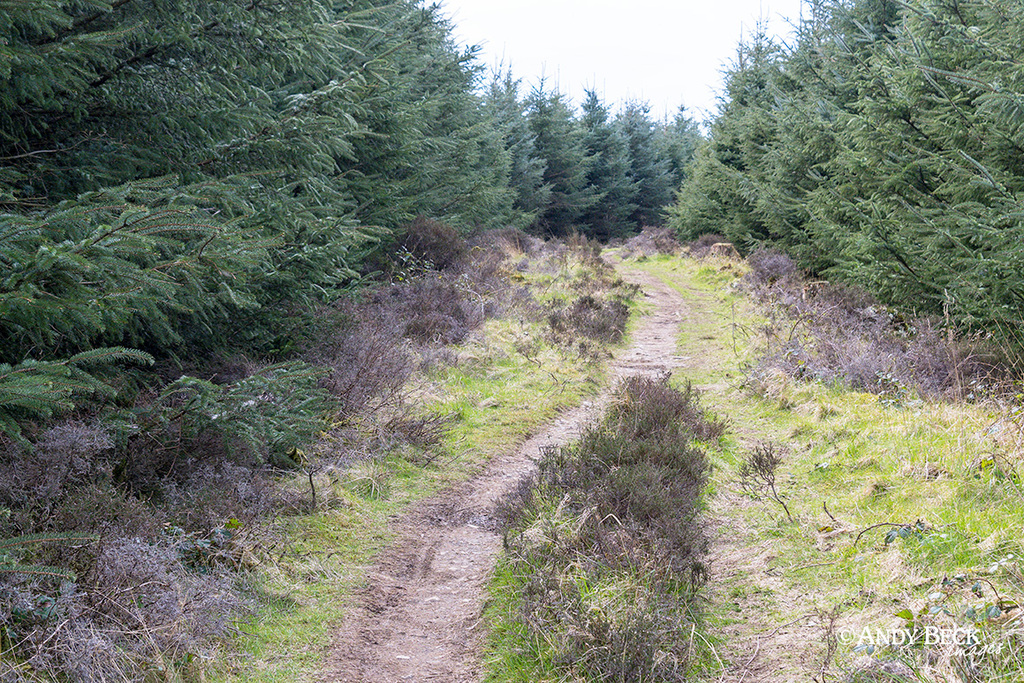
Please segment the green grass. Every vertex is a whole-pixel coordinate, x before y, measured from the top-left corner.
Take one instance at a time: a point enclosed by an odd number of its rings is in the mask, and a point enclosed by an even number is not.
[[[765,499],[751,506],[723,510],[725,526],[748,530],[750,552],[770,542],[774,569],[792,594],[809,597],[779,605],[759,600],[769,623],[780,624],[816,608],[839,608],[846,629],[868,624],[884,628],[900,621],[894,614],[908,608],[924,624],[947,629],[965,622],[965,612],[978,613],[1001,597],[1004,608],[1024,602],[1024,589],[1019,562],[1024,550],[1024,487],[997,463],[1020,458],[1009,442],[997,443],[986,430],[1005,416],[993,406],[902,400],[770,375],[755,394],[743,386],[741,365],[752,360],[762,319],[729,285],[742,269],[712,261],[700,263],[663,257],[632,265],[657,275],[705,312],[699,320],[689,320],[679,339],[683,354],[704,360],[695,377],[705,391],[705,403],[729,418],[733,431],[718,461],[712,488],[736,490],[737,464],[753,443],[771,439],[783,445],[787,454],[778,474],[779,489],[797,521],[788,524],[779,505]],[[996,627],[1014,614],[1003,609],[999,618],[979,621],[991,643],[1003,642],[1005,656],[982,659],[980,681],[1020,674],[1019,654],[1020,636]],[[748,593],[754,588],[738,576],[717,592],[720,602],[711,609],[721,627],[734,622],[741,603],[722,596]],[[953,675],[957,653],[937,648],[933,669],[922,668],[922,675]],[[895,527],[867,528],[882,523],[909,525],[904,537],[886,538]],[[845,645],[836,656],[839,664],[848,664],[858,653]]]
[[[594,394],[604,379],[604,366],[550,346],[544,339],[544,324],[514,317],[488,321],[480,334],[457,349],[460,361],[417,380],[412,399],[426,411],[455,415],[443,445],[444,454],[426,466],[413,463],[399,451],[359,464],[347,472],[320,473],[315,479],[321,509],[315,514],[278,520],[278,546],[266,549],[264,562],[246,577],[248,592],[259,606],[258,616],[239,626],[240,633],[207,672],[207,680],[274,682],[314,680],[349,605],[378,553],[393,539],[388,523],[413,503],[464,482],[480,471],[490,458],[513,447],[560,412]],[[567,286],[580,271],[570,260],[570,266],[555,275],[526,274],[522,281],[542,279],[546,296],[575,296]],[[308,490],[308,481],[301,477],[295,484]]]

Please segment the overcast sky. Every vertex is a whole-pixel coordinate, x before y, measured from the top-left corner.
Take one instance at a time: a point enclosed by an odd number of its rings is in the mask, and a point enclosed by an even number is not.
[[[585,86],[594,88],[610,106],[631,99],[648,100],[654,117],[672,114],[684,104],[699,121],[715,110],[715,97],[721,86],[721,71],[733,58],[741,35],[748,35],[760,16],[768,20],[769,31],[784,36],[791,28],[785,19],[798,20],[801,0],[443,0],[446,13],[455,22],[457,39],[464,45],[481,45],[481,61],[489,68],[503,59],[529,87],[542,75],[578,102]]]

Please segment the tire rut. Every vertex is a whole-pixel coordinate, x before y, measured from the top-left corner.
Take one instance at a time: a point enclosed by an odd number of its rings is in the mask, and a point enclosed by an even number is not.
[[[493,458],[483,473],[456,488],[416,504],[396,522],[396,541],[381,554],[367,578],[367,583],[340,628],[319,680],[334,683],[380,683],[442,681],[449,683],[467,683],[481,679],[480,644],[484,634],[482,619],[486,585],[501,547],[501,539],[492,518],[495,502],[533,472],[541,448],[564,445],[577,438],[583,426],[598,418],[611,392],[607,388],[598,398],[564,413],[513,451]],[[610,363],[611,385],[624,376],[643,373],[655,375],[687,366],[691,359],[677,354],[676,338],[688,307],[683,297],[654,277],[638,271],[624,271],[624,278],[639,285],[655,309],[640,320],[630,345]]]

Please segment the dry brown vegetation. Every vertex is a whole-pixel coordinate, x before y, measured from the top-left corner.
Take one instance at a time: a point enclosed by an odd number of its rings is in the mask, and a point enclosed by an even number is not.
[[[304,317],[303,342],[288,362],[272,364],[239,357],[188,369],[190,377],[172,381],[161,391],[140,386],[125,406],[145,428],[128,433],[84,411],[30,433],[32,445],[0,440],[0,538],[50,533],[55,540],[0,551],[0,561],[23,570],[0,569],[0,676],[9,681],[55,677],[76,681],[130,681],[171,676],[198,676],[202,661],[219,646],[237,619],[257,608],[237,580],[261,561],[274,563],[275,517],[307,513],[326,501],[302,481],[328,468],[349,467],[396,446],[418,466],[428,465],[442,452],[441,440],[453,417],[425,412],[408,397],[411,377],[457,360],[451,346],[469,338],[489,318],[508,314],[540,321],[546,312],[516,275],[531,261],[563,265],[571,253],[587,255],[579,300],[608,296],[607,272],[599,271],[593,245],[546,243],[514,230],[491,231],[465,240],[445,225],[417,218],[402,238],[400,266],[389,279]],[[566,318],[573,327],[562,334],[590,334],[599,327],[602,343],[623,333],[625,304],[618,301]],[[29,564],[75,572],[75,578],[28,570]],[[183,368],[161,367],[165,382],[182,373]],[[71,542],[59,534],[73,531],[88,539]]]
[[[537,475],[503,500],[498,508],[504,521],[507,558],[500,572],[508,577],[527,635],[521,644],[537,662],[547,662],[559,675],[592,677],[596,680],[637,681],[684,681],[698,645],[692,641],[693,628],[700,619],[698,593],[707,576],[704,560],[708,542],[699,515],[710,466],[702,443],[716,442],[725,428],[701,409],[695,389],[688,383],[674,388],[667,379],[639,376],[623,379],[603,420],[585,430],[578,444],[545,451]]]
[[[673,229],[647,226],[638,234],[624,241],[621,248],[622,258],[648,258],[659,254],[668,255],[674,255],[680,252],[683,246],[676,238]]]
[[[763,249],[748,257],[749,270],[744,283],[754,298],[762,303],[768,319],[759,332],[762,358],[749,374],[754,387],[770,381],[773,373],[781,372],[793,378],[840,382],[850,387],[889,395],[898,400],[915,393],[921,396],[974,399],[996,392],[1011,373],[1002,354],[980,339],[972,340],[959,339],[939,320],[906,316],[879,304],[869,294],[853,286],[806,279],[792,259],[777,250]]]

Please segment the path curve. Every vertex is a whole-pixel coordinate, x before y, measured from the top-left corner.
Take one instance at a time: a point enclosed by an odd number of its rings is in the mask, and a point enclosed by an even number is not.
[[[495,502],[535,470],[540,448],[567,444],[578,437],[582,428],[598,417],[611,392],[607,388],[599,397],[565,413],[513,451],[493,459],[482,474],[454,489],[416,504],[396,524],[396,541],[383,553],[367,577],[368,584],[342,624],[320,680],[333,683],[381,683],[441,681],[448,683],[477,682],[483,673],[479,657],[486,584],[501,548],[501,538],[490,518]],[[677,354],[677,337],[689,307],[682,296],[653,276],[634,270],[623,270],[624,279],[639,285],[654,310],[639,320],[630,345],[610,363],[612,386],[622,377],[638,374],[655,375],[685,367],[690,359]]]

